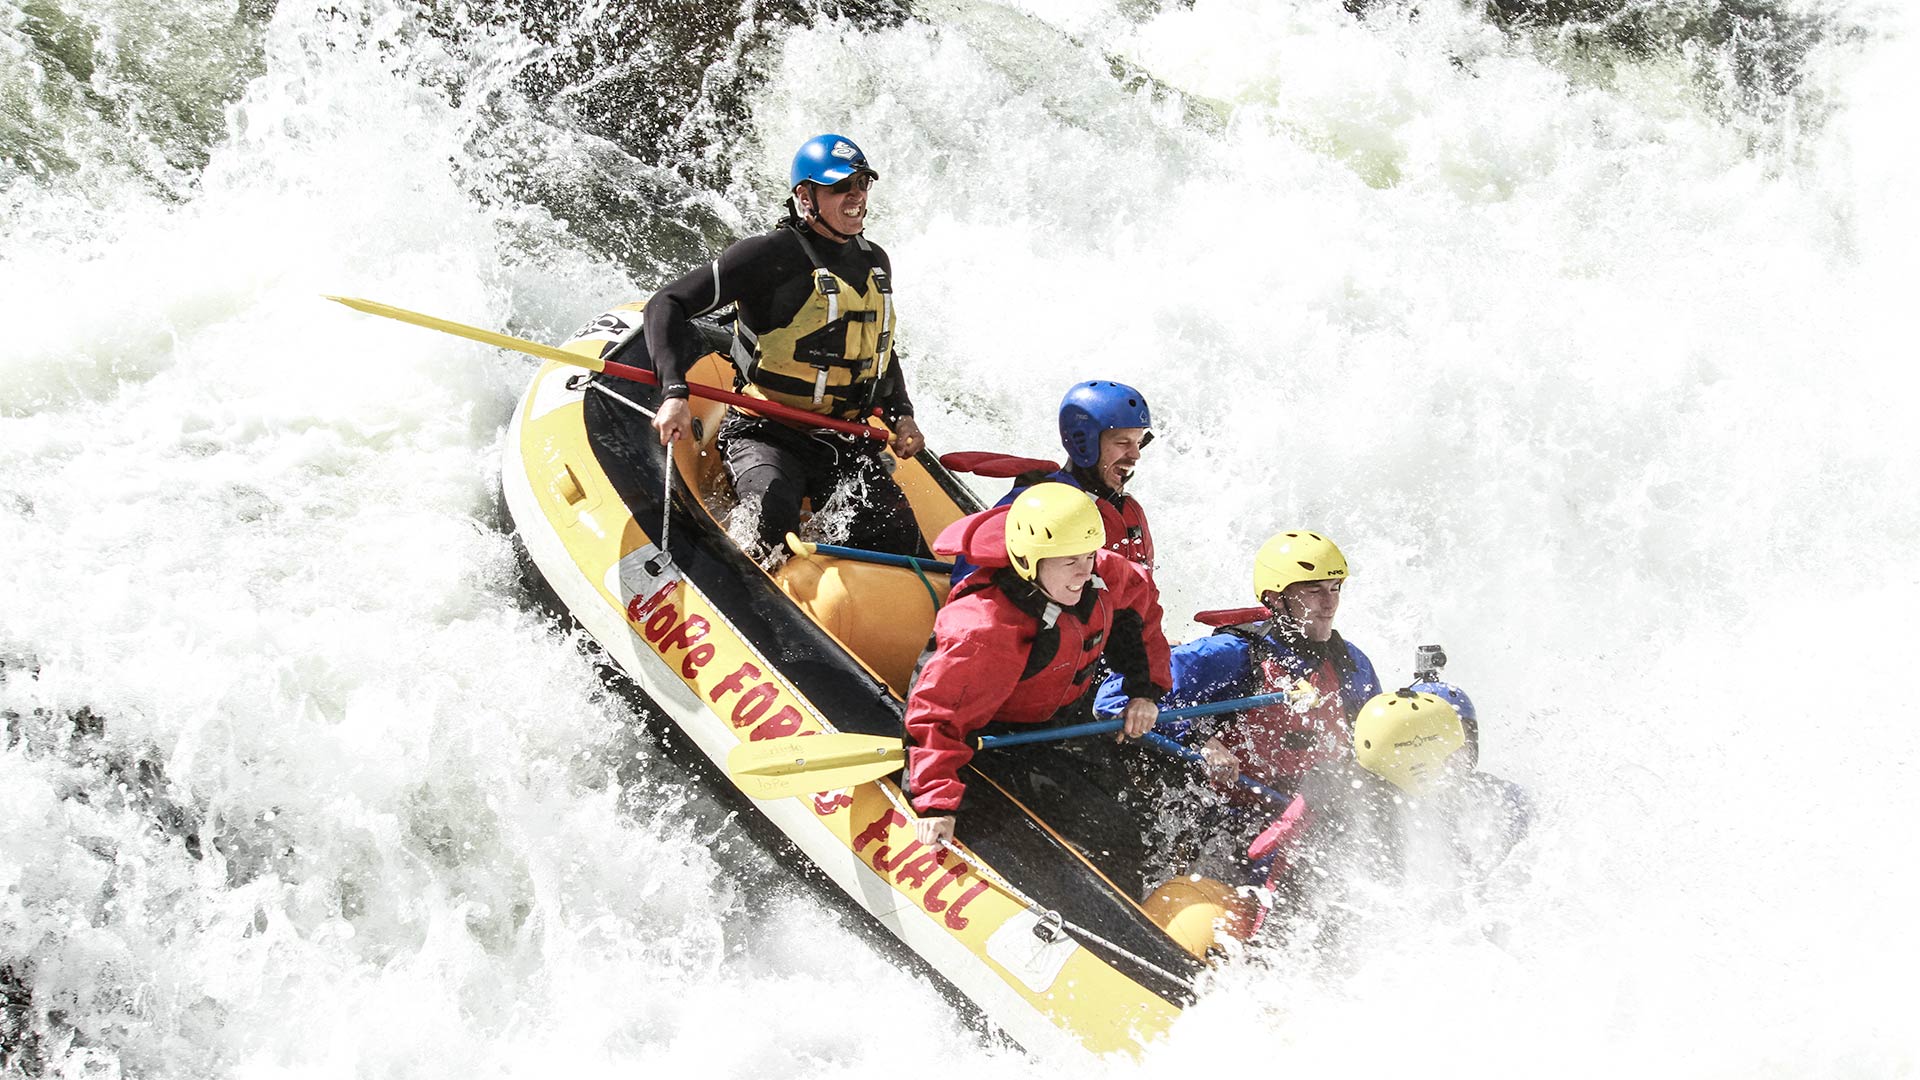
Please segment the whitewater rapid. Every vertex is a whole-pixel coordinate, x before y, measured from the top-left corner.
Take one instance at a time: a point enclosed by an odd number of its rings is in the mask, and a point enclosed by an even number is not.
[[[1337,960],[1298,950],[1223,971],[1167,1042],[1104,1073],[1261,1068],[1283,1075],[1897,1075],[1920,1068],[1907,988],[1917,964],[1913,703],[1904,686],[1920,579],[1911,293],[1920,276],[1911,120],[1920,57],[1899,10],[1796,7],[1825,28],[1781,94],[1743,92],[1710,40],[1637,56],[1583,51],[1549,28],[1514,35],[1451,3],[1349,14],[1337,4],[928,3],[899,25],[817,22],[758,52],[746,136],[725,154],[647,164],[514,90],[542,46],[499,24],[449,45],[406,6],[369,1],[256,12],[193,4],[0,5],[0,671],[0,957],[11,1068],[41,1076],[610,1076],[678,1069],[728,1077],[1057,1072],[979,1034],[937,990],[777,863],[672,767],[574,641],[528,604],[497,503],[499,439],[530,369],[516,358],[324,304],[321,294],[360,295],[549,341],[772,219],[789,149],[821,129],[855,136],[882,172],[870,228],[896,264],[909,380],[932,446],[1045,454],[1059,392],[1082,377],[1120,378],[1150,394],[1158,435],[1135,485],[1153,516],[1173,636],[1194,610],[1244,602],[1251,551],[1273,530],[1306,525],[1336,537],[1353,565],[1341,628],[1398,681],[1419,642],[1442,641],[1483,716],[1483,764],[1535,793],[1536,830],[1485,896],[1413,889],[1356,915],[1357,943]],[[561,196],[573,170],[661,191],[642,230],[675,250],[612,258]],[[90,66],[50,60],[46,12],[94,30]]]

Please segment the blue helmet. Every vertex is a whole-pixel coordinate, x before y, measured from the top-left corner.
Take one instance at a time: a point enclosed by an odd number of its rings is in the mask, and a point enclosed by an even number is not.
[[[1131,387],[1116,381],[1083,381],[1069,389],[1060,406],[1058,419],[1062,442],[1072,464],[1082,468],[1092,468],[1098,463],[1100,452],[1100,436],[1104,431],[1119,428],[1147,428],[1151,426],[1150,410],[1143,394]]]
[[[1430,679],[1413,683],[1408,689],[1416,693],[1430,693],[1449,703],[1460,715],[1463,721],[1471,721],[1478,720],[1474,705],[1466,693],[1454,684],[1436,679]]]
[[[852,140],[837,134],[825,133],[808,140],[796,153],[791,167],[789,190],[805,182],[830,185],[862,171],[877,179],[879,175],[870,165],[862,150]]]
[[[1462,689],[1451,683],[1431,678],[1414,683],[1406,689],[1412,692],[1433,694],[1450,704],[1460,716],[1466,737],[1465,750],[1466,764],[1469,769],[1477,766],[1478,746],[1478,733],[1477,714],[1471,699]]]

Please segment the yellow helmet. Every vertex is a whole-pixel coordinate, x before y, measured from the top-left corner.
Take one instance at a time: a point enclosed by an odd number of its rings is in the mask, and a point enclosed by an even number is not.
[[[1363,706],[1355,720],[1353,737],[1356,763],[1407,793],[1417,795],[1425,792],[1442,769],[1443,762],[1466,743],[1464,725],[1456,708],[1437,695],[1403,689],[1376,695]]]
[[[1339,549],[1331,540],[1313,532],[1296,530],[1276,534],[1262,545],[1256,557],[1253,577],[1255,597],[1263,600],[1268,591],[1278,592],[1297,582],[1346,579],[1348,572],[1347,562]]]
[[[1105,526],[1098,508],[1090,496],[1073,486],[1049,481],[1026,488],[1012,503],[1006,516],[1005,535],[1007,552],[1012,566],[1020,577],[1028,581],[1036,580],[1038,561],[1043,558],[1079,556],[1099,549],[1105,545]]]

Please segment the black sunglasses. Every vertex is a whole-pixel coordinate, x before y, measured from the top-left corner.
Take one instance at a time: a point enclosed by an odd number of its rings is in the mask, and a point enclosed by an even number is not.
[[[872,185],[874,178],[871,174],[863,173],[857,173],[831,185],[821,185],[827,191],[837,195],[844,195],[856,189],[863,191],[868,190]]]

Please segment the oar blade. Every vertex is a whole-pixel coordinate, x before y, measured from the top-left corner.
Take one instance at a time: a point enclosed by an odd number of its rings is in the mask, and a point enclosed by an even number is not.
[[[657,377],[650,371],[460,323],[361,298],[323,295],[328,299],[365,313],[396,320],[541,358],[613,375],[636,382],[657,385]],[[839,431],[883,442],[892,438],[889,432],[863,423],[817,415],[798,408],[696,384],[689,389],[696,396],[743,406],[751,410],[816,427]]]
[[[366,299],[328,295],[326,298],[362,312],[466,338],[477,342],[597,371],[602,369],[603,363],[597,358],[570,352],[548,345]]]
[[[847,733],[838,733],[743,743],[729,752],[728,773],[743,792],[756,799],[772,800],[847,787],[874,780],[899,770],[905,762],[905,749],[900,739]]]

